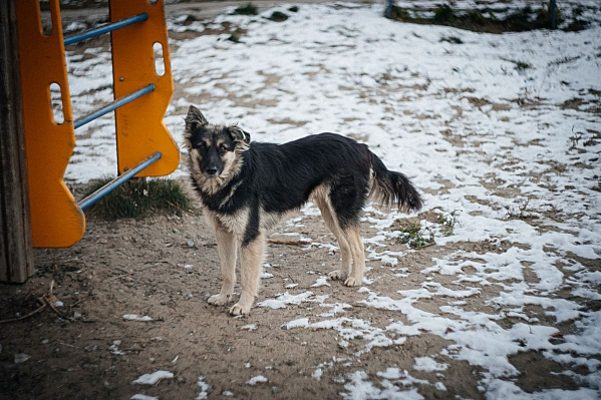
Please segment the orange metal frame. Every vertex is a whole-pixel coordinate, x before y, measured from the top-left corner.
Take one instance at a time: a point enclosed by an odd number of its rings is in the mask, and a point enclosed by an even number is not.
[[[137,176],[160,176],[169,174],[179,166],[179,150],[162,121],[173,92],[173,87],[164,12],[163,0],[150,5],[148,0],[111,0],[110,5],[111,20],[115,21],[144,12],[148,13],[149,17],[147,21],[112,32],[113,77],[115,98],[122,97],[150,83],[154,83],[156,88],[153,92],[115,111],[117,132],[118,166],[120,174],[136,165],[155,151],[161,151],[162,155],[160,160],[142,172]],[[161,77],[156,73],[153,46],[156,42],[162,46],[165,73]]]
[[[58,0],[50,1],[52,32],[47,36],[43,33],[38,0],[21,0],[17,2],[17,20],[19,39],[19,50],[26,160],[33,246],[38,247],[67,247],[77,242],[83,236],[85,229],[85,217],[63,180],[64,174],[75,145],[75,139],[65,57],[59,4]],[[58,124],[54,119],[51,102],[50,86],[53,82],[61,87],[64,122]]]
[[[17,17],[25,142],[33,246],[38,247],[68,247],[80,240],[85,232],[85,217],[63,179],[65,171],[75,145],[73,118],[67,74],[59,0],[50,0],[52,32],[46,36],[42,29],[39,0],[18,0],[17,5]],[[162,153],[161,159],[136,176],[158,176],[170,174],[179,165],[179,150],[162,121],[173,91],[163,0],[158,0],[152,5],[146,0],[114,0],[109,3],[112,21],[146,11],[149,16],[148,20],[112,33],[112,43],[115,98],[121,97],[151,83],[157,86],[154,91],[115,111],[116,119],[118,166],[118,173],[125,172],[158,150]],[[51,83],[60,85],[64,120],[61,124],[54,121],[50,91]],[[157,41],[162,47],[165,71],[161,77],[156,73],[153,46]]]

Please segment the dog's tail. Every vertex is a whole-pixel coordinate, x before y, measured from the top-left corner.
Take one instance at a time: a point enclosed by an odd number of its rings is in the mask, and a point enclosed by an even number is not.
[[[380,158],[370,152],[371,166],[373,173],[373,177],[369,197],[374,200],[385,206],[391,207],[395,206],[399,209],[405,211],[416,211],[422,207],[422,199],[416,189],[405,175],[399,172],[388,170]]]

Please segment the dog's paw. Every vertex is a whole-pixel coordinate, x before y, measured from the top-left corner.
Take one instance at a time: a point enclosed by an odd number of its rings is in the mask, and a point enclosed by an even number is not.
[[[344,273],[340,270],[336,270],[329,273],[328,272],[328,277],[332,280],[342,280],[346,279],[346,274]]]
[[[217,295],[210,296],[207,301],[208,301],[208,303],[213,305],[220,306],[227,304],[230,300],[230,295],[217,294]]]
[[[249,305],[245,305],[238,303],[235,304],[235,305],[231,307],[229,311],[230,315],[234,316],[247,315],[250,313],[251,306]]]
[[[353,277],[350,277],[344,281],[344,285],[348,287],[353,287],[358,286],[362,283],[362,279],[358,279]]]

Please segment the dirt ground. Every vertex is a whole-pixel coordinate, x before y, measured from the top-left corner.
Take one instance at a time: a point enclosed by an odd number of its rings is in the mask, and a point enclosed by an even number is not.
[[[232,318],[225,307],[210,306],[205,300],[220,289],[220,272],[215,240],[198,209],[179,216],[155,216],[140,220],[107,221],[89,217],[87,233],[81,242],[69,249],[36,250],[36,274],[24,285],[0,285],[0,399],[128,399],[138,393],[165,399],[239,398],[330,399],[349,393],[349,376],[362,369],[376,382],[380,372],[392,367],[408,371],[415,380],[410,386],[426,399],[484,399],[482,384],[488,373],[444,352],[454,344],[428,331],[406,336],[405,342],[364,350],[369,338],[346,338],[334,329],[285,329],[286,323],[303,318],[318,320],[329,310],[317,301],[306,301],[279,309],[255,306],[248,317]],[[334,282],[314,288],[317,279],[339,266],[336,242],[316,214],[309,211],[279,225],[271,235],[262,287],[257,303],[286,292],[294,295],[310,291],[316,296],[327,296],[327,303],[351,306],[335,315],[367,323],[373,328],[365,335],[382,330],[393,321],[408,322],[405,313],[365,306],[366,292]],[[398,253],[399,265],[385,266],[383,262],[368,256],[367,289],[382,296],[400,298],[399,291],[423,288],[429,280],[452,290],[466,289],[457,283],[458,276],[421,272],[460,250],[479,254],[500,253],[527,245],[504,241],[457,241],[414,249],[394,239],[383,238],[386,251]],[[573,391],[584,385],[564,373],[567,369],[585,377],[589,371],[582,365],[554,363],[540,351],[521,351],[508,358],[520,373],[508,379],[528,394],[556,388]],[[550,341],[562,341],[562,335],[578,332],[576,320],[559,323],[541,305],[525,304],[522,312],[538,324],[560,330]],[[462,298],[464,311],[499,314],[488,301],[502,292],[502,284],[478,284],[479,293]],[[444,308],[458,299],[441,294],[414,302],[414,308],[460,321],[459,317]],[[528,215],[528,202],[507,219],[526,220],[541,232],[558,229],[544,223],[561,219],[552,208],[540,213],[544,218]],[[461,153],[478,152],[477,135],[466,137],[447,129],[440,134]],[[514,198],[519,190],[484,175],[481,185],[500,198]],[[581,302],[583,310],[600,310],[600,300],[580,299],[566,287],[549,296]],[[173,376],[149,387],[133,383],[139,376],[161,370],[173,372]],[[415,358],[429,356],[449,366],[443,371],[416,371]],[[569,278],[568,264],[575,260],[595,271],[601,270],[599,259],[583,259],[568,253],[559,269]],[[512,107],[471,96],[464,99],[475,107],[491,107],[491,113]],[[371,220],[379,217],[368,211],[362,224],[363,238],[372,239],[378,232]],[[524,321],[505,312],[497,324],[506,330]],[[553,183],[557,167],[548,159],[549,170],[531,178]],[[523,270],[525,284],[535,284],[539,278],[525,263]],[[436,223],[438,214],[431,209],[416,218]],[[437,196],[452,190],[452,183],[441,179]],[[209,31],[173,34],[178,40],[213,32]],[[123,318],[129,314],[152,317],[152,321],[134,321]],[[184,84],[176,82],[175,98],[185,98]],[[250,386],[249,380],[262,374],[269,381]],[[401,87],[397,90],[420,91],[419,87]],[[101,47],[107,44],[99,39],[91,45]],[[430,382],[444,383],[444,390]],[[247,101],[244,95],[231,101]],[[465,110],[457,107],[457,119]],[[511,158],[505,168],[514,169]],[[474,203],[485,201],[472,195]],[[598,354],[589,357],[601,361]]]
[[[47,307],[24,320],[0,324],[0,399],[52,399],[129,398],[138,392],[166,399],[193,398],[199,394],[198,379],[201,375],[210,386],[209,398],[222,398],[224,392],[239,398],[336,398],[344,390],[345,376],[360,367],[374,373],[392,365],[410,371],[415,357],[438,353],[449,344],[438,336],[425,333],[409,337],[402,345],[376,348],[361,355],[362,343],[353,340],[348,347],[339,346],[340,338],[334,330],[284,329],[285,323],[300,318],[317,316],[325,310],[309,301],[281,309],[254,307],[250,316],[237,319],[228,315],[227,308],[209,305],[205,299],[218,291],[220,282],[216,243],[199,210],[178,216],[156,216],[142,220],[105,221],[91,218],[86,236],[80,243],[69,249],[36,251],[37,274],[23,286],[0,285],[0,320],[26,315],[40,306],[39,299],[51,291],[64,306],[54,309]],[[312,287],[318,276],[326,274],[338,265],[338,255],[330,247],[336,243],[318,216],[309,215],[280,225],[272,235],[266,260],[271,278],[263,280],[258,301],[274,297],[297,284],[289,293],[301,293],[309,290],[318,295],[329,295],[328,302],[351,304],[352,312],[345,314],[379,326],[399,314],[388,311],[362,307],[360,300],[364,298],[355,288],[346,288],[338,282],[331,282],[331,286]],[[370,289],[390,296],[400,290],[420,288],[423,279],[418,271],[450,250],[444,246],[430,246],[419,250],[410,250],[401,262],[410,274],[402,279],[378,262],[368,261]],[[421,394],[428,398],[483,398],[477,387],[478,371],[466,362],[448,359],[449,369],[443,373],[411,371],[412,376],[419,379],[442,379],[448,391],[441,391],[429,384],[418,384]],[[539,370],[535,377],[522,379],[521,386],[525,388],[558,387],[569,388],[574,385],[569,379],[552,375],[558,368],[542,357],[525,353],[511,361],[518,366],[529,365]],[[157,370],[172,371],[175,377],[149,387],[131,384],[140,376]],[[441,298],[423,300],[418,307],[426,311],[439,309]],[[128,321],[123,318],[127,313],[153,317],[151,322]],[[269,382],[251,386],[246,382],[258,375],[268,376]],[[406,245],[390,242],[390,250],[408,251]],[[362,229],[366,238],[373,234],[373,228],[365,221]],[[470,300],[478,310],[485,309],[477,295]],[[319,380],[312,375],[319,365],[324,373]],[[15,362],[21,352],[29,357],[25,362]],[[490,246],[484,242],[464,245],[483,247]]]
[[[21,399],[30,398],[128,398],[137,392],[131,382],[151,368],[175,372],[175,379],[152,388],[145,393],[164,398],[193,398],[197,392],[196,381],[199,375],[206,376],[216,397],[226,389],[243,398],[263,398],[273,395],[279,398],[333,398],[342,388],[340,377],[344,370],[327,371],[319,382],[311,378],[316,365],[344,355],[331,331],[284,331],[281,326],[299,315],[310,316],[321,311],[303,304],[291,310],[274,310],[255,307],[249,317],[233,318],[227,314],[227,308],[208,305],[205,298],[219,290],[220,279],[215,240],[198,211],[181,216],[159,216],[140,221],[130,220],[115,222],[91,220],[85,239],[71,249],[37,251],[36,256],[37,274],[24,286],[1,286],[2,301],[0,307],[2,319],[26,314],[38,306],[36,299],[48,293],[51,282],[55,282],[53,292],[65,305],[58,311],[70,317],[79,312],[81,317],[71,322],[59,316],[48,307],[38,314],[22,321],[2,325],[0,336],[3,398]],[[282,292],[286,284],[297,283],[296,292],[308,291],[315,278],[314,273],[325,274],[337,263],[337,258],[324,249],[315,248],[307,251],[304,246],[271,244],[267,260],[272,266],[273,278],[263,280],[260,300]],[[341,302],[352,303],[357,291],[336,283],[329,287],[310,289],[319,294],[324,293]],[[333,240],[315,216],[298,233],[315,241],[328,243]],[[393,350],[395,359],[403,360],[402,352],[443,344],[421,338],[410,346]],[[257,374],[269,375],[270,383],[255,388],[245,383]],[[390,349],[370,355],[374,360],[356,360],[375,367],[379,360],[390,357]],[[154,322],[124,321],[122,316],[129,313],[153,316]],[[31,356],[25,363],[13,364],[13,354],[25,353]],[[460,382],[457,393],[473,394],[473,389],[461,389],[466,383]],[[122,355],[110,349],[117,340],[121,341],[118,347]],[[254,323],[257,330],[249,331],[240,328]],[[408,355],[406,368],[410,366],[413,357]]]

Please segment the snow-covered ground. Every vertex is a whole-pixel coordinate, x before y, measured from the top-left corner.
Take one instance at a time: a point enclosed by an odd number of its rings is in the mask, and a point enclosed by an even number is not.
[[[541,31],[495,35],[470,32],[445,27],[404,24],[383,19],[381,7],[301,5],[299,13],[288,12],[290,19],[277,24],[264,18],[223,15],[208,24],[197,22],[184,26],[182,17],[169,20],[172,32],[199,32],[171,43],[176,93],[164,121],[180,144],[187,105],[196,104],[212,122],[239,123],[255,140],[282,142],[320,131],[336,131],[368,143],[389,167],[408,174],[425,197],[425,212],[437,214],[449,225],[421,221],[422,233],[433,235],[436,245],[455,245],[422,269],[402,269],[404,252],[390,254],[383,242],[403,234],[391,226],[404,215],[369,209],[366,217],[378,232],[365,240],[370,265],[386,264],[401,274],[421,276],[422,287],[386,295],[370,289],[368,272],[362,305],[376,312],[387,310],[398,316],[384,325],[354,318],[350,304],[330,304],[325,297],[291,287],[285,294],[259,303],[259,307],[293,308],[302,302],[315,302],[328,309],[319,319],[300,315],[284,327],[288,329],[327,329],[338,335],[341,348],[353,341],[365,341],[356,357],[376,347],[402,346],[407,337],[428,333],[451,342],[441,353],[416,358],[414,370],[445,374],[446,365],[436,358],[464,360],[478,369],[479,390],[488,398],[597,399],[601,392],[601,293],[601,161],[601,27],[575,33]],[[82,115],[111,99],[110,54],[105,48],[90,48],[84,53],[70,50],[69,65],[75,116]],[[112,118],[104,118],[78,132],[77,150],[66,176],[80,182],[115,171]],[[391,366],[373,375],[359,369],[346,376],[345,398],[423,398],[417,387],[425,382]],[[520,373],[508,360],[510,355],[533,350],[560,364],[579,386],[577,390],[549,389],[527,394],[515,382]],[[244,30],[239,44],[228,40],[230,33],[217,34],[227,22]],[[436,312],[422,310],[419,305],[421,299],[441,298],[442,304]],[[425,381],[444,392],[442,381]],[[329,365],[315,366],[318,378]],[[480,249],[465,244],[486,242]],[[309,216],[316,210],[308,206],[304,211]]]

